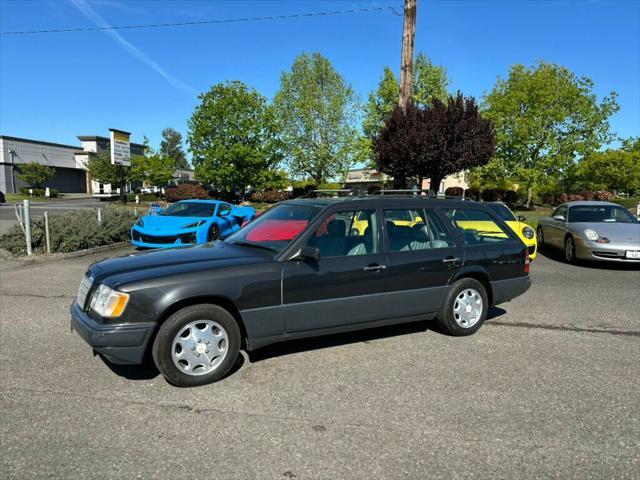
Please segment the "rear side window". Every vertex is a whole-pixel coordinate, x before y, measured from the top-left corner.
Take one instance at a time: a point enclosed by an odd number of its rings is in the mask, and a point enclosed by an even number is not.
[[[440,220],[434,212],[417,209],[396,209],[392,210],[385,210],[384,215],[387,236],[391,252],[415,251],[449,247],[454,246],[453,240]]]
[[[443,209],[443,211],[463,237],[465,245],[491,244],[511,240],[509,234],[500,226],[496,222],[490,214],[482,210],[470,209],[465,208],[463,209]]]

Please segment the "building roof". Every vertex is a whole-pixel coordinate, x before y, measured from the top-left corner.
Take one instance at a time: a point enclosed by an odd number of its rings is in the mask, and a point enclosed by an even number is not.
[[[34,144],[41,145],[56,147],[67,148],[77,150],[79,145],[74,145],[74,146],[44,141],[29,139],[18,137],[4,135],[0,135],[0,139],[5,140],[16,141]]]
[[[110,138],[109,137],[99,136],[94,136],[81,135],[76,137],[81,141],[97,141],[110,142]],[[145,145],[132,142],[129,144],[133,146],[145,148]]]

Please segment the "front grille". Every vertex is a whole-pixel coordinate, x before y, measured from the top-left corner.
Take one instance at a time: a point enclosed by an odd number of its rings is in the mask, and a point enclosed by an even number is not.
[[[175,243],[177,236],[155,236],[140,234],[140,241],[145,243],[156,244],[170,244]]]
[[[84,309],[88,292],[90,291],[93,281],[93,279],[88,271],[81,281],[78,291],[76,302],[78,305]]]

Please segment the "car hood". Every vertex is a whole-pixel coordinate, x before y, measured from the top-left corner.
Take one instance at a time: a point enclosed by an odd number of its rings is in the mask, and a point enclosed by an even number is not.
[[[601,236],[607,237],[611,243],[634,245],[640,248],[640,223],[633,224],[629,223],[610,223],[604,222],[590,223],[586,222],[572,224],[572,229],[578,233],[582,237],[584,237],[584,230],[588,228],[594,230]]]
[[[148,215],[141,217],[144,224],[143,228],[137,225],[138,229],[150,232],[156,232],[173,231],[183,229],[187,225],[201,221],[209,221],[214,217],[188,217],[174,216],[152,215]]]
[[[93,264],[89,270],[95,281],[103,281],[113,287],[123,284],[162,276],[238,265],[271,261],[273,253],[255,248],[238,246],[220,241],[188,247],[148,251],[106,260]]]

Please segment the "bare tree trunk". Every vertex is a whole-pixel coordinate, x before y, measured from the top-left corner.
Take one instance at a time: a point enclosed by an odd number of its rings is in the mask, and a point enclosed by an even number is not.
[[[442,179],[441,177],[432,177],[430,180],[430,190],[437,194],[439,190]]]
[[[532,201],[533,189],[531,184],[530,183],[527,187],[527,198],[525,206],[528,210],[529,209]]]

